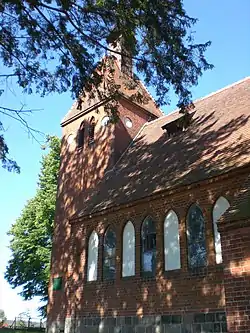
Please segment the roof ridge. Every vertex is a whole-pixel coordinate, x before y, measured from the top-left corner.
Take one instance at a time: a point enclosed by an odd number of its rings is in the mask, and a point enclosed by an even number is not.
[[[145,85],[141,79],[139,79],[140,82],[145,90],[148,94],[155,104],[156,106],[163,115],[164,113],[160,108],[160,106],[159,108],[154,98]]]
[[[248,76],[244,78],[218,90],[214,92],[210,93],[207,95],[197,99],[193,101],[193,105],[194,104],[203,100],[211,97],[226,90],[244,82],[248,80],[250,80],[250,76]],[[172,111],[152,121],[146,123],[147,125],[151,125],[153,123],[157,122],[158,120],[162,120],[162,118],[167,117],[175,113],[181,111],[179,110],[181,109],[177,108]]]
[[[205,99],[213,96],[226,90],[235,86],[244,82],[248,80],[250,80],[250,76],[248,76],[244,78],[228,85],[211,93],[210,93],[207,95],[197,99],[194,101],[192,102],[195,103],[201,101]]]

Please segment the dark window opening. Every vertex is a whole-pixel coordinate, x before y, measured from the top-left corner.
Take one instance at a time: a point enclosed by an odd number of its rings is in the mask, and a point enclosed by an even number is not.
[[[77,136],[77,147],[79,148],[83,147],[84,143],[84,138],[85,128],[85,124],[86,123],[82,122],[79,128]]]
[[[206,243],[205,232],[205,226],[204,217],[202,212],[199,206],[195,204],[190,207],[187,218],[187,233],[188,255],[188,264],[190,268],[195,268],[205,266],[207,263]]]
[[[89,126],[88,141],[89,145],[92,145],[94,142],[95,126],[95,119],[93,116],[90,121]]]
[[[162,126],[162,129],[167,131],[168,136],[173,136],[177,134],[186,130],[190,125],[192,121],[193,116],[195,112],[191,112],[193,113],[186,113],[182,115],[181,115],[176,119]]]
[[[113,280],[115,279],[116,267],[116,235],[114,231],[111,227],[109,227],[104,236],[103,253],[103,279],[106,280]]]
[[[143,223],[141,231],[141,246],[142,244],[141,253],[141,270],[143,274],[145,273],[147,274],[154,275],[156,271],[156,230],[155,223],[151,217],[146,217],[146,218]]]

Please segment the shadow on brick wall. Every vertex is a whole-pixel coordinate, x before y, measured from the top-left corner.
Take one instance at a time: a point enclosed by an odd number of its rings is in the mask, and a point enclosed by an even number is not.
[[[95,145],[85,150],[69,152],[62,149],[62,157],[58,197],[56,226],[54,232],[54,243],[52,265],[52,272],[64,276],[64,290],[50,295],[49,313],[53,320],[63,318],[67,315],[73,317],[85,316],[110,317],[124,316],[124,312],[133,315],[148,315],[158,313],[178,313],[172,302],[178,305],[180,313],[188,311],[207,311],[210,297],[214,298],[215,311],[225,306],[223,282],[224,278],[223,266],[210,266],[191,273],[187,270],[180,272],[170,272],[168,276],[164,273],[162,263],[158,263],[156,277],[141,279],[138,269],[135,277],[119,282],[119,285],[113,282],[101,281],[100,273],[97,282],[90,283],[84,290],[86,271],[86,257],[87,241],[89,234],[84,226],[89,224],[90,215],[94,217],[93,223],[102,236],[106,225],[103,216],[97,213],[108,208],[107,214],[113,214],[111,207],[127,204],[164,190],[190,184],[228,172],[250,160],[250,141],[244,137],[249,121],[249,116],[240,116],[222,123],[214,111],[208,115],[204,116],[198,113],[193,123],[188,130],[170,138],[163,132],[157,140],[151,140],[149,135],[143,133],[132,144],[125,155],[109,173],[103,175],[112,165],[112,156],[107,135],[102,132],[96,134]],[[69,219],[78,212],[81,218],[70,226]],[[99,241],[99,266],[102,262],[102,241]],[[117,256],[117,266],[120,266],[121,258]],[[141,230],[137,225],[137,238]],[[121,280],[118,272],[116,282]],[[102,147],[101,151],[95,147]],[[120,208],[120,217],[123,214]]]

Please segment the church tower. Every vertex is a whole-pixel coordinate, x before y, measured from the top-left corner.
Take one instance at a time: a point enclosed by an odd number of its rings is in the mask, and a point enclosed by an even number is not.
[[[76,212],[82,210],[85,199],[91,199],[92,191],[108,172],[112,171],[116,163],[135,138],[144,124],[163,115],[142,83],[136,80],[136,89],[129,89],[125,86],[122,78],[126,77],[130,80],[134,80],[132,74],[132,62],[128,62],[119,55],[114,62],[114,82],[120,86],[118,100],[118,112],[119,118],[117,122],[111,123],[105,109],[108,99],[90,98],[80,99],[73,104],[61,123],[63,135],[61,149],[61,163],[59,175],[56,211],[51,268],[51,278],[49,292],[48,319],[58,323],[57,328],[63,325],[66,309],[67,295],[53,293],[53,281],[70,273],[69,263],[72,255],[76,256],[70,235],[71,229],[68,221]],[[141,103],[131,100],[131,96],[138,92],[145,97]],[[60,304],[60,309],[53,304]]]
[[[119,120],[114,123],[110,123],[110,118],[105,110],[105,106],[108,101],[96,97],[92,98],[85,97],[85,99],[76,101],[64,118],[61,123],[63,134],[61,153],[61,166],[59,182],[59,196],[63,195],[63,206],[67,211],[67,215],[73,215],[77,204],[81,204],[82,196],[86,196],[90,189],[94,188],[97,182],[101,180],[106,172],[110,171],[145,123],[158,117],[163,115],[146,89],[140,81],[136,81],[136,89],[131,89],[127,88],[124,83],[124,75],[130,80],[135,80],[127,73],[132,73],[132,62],[123,59],[123,56],[119,56],[115,61],[114,66],[114,78],[115,84],[120,85],[118,103],[118,110]],[[144,97],[143,102],[139,103],[131,100],[131,96],[138,92]]]

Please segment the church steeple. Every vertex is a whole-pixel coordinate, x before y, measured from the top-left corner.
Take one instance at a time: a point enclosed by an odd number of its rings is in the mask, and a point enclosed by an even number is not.
[[[116,44],[109,44],[109,49],[114,51],[115,52],[110,51],[110,55],[112,55],[116,58],[120,71],[124,74],[130,77],[133,77],[133,61],[131,51],[125,46],[125,42],[123,40],[121,36],[115,43]]]
[[[128,56],[121,43],[116,43],[112,48],[118,52],[112,52],[115,58],[112,79],[117,87],[119,87],[116,96],[118,120],[115,124],[111,122],[107,113],[106,108],[107,104],[110,100],[108,93],[101,95],[96,94],[94,99],[88,91],[84,94],[85,98],[80,103],[76,101],[62,121],[63,135],[61,158],[61,181],[59,193],[62,198],[63,204],[68,207],[67,211],[70,215],[74,213],[75,208],[78,204],[76,201],[82,202],[82,198],[88,196],[89,190],[94,189],[98,182],[102,180],[107,171],[111,170],[143,126],[147,122],[163,115],[161,111],[155,103],[152,97],[141,82],[133,77],[133,65],[132,58]],[[126,79],[126,75],[131,77],[128,81],[137,83],[131,88],[125,84]],[[145,98],[137,101],[131,97],[138,92]],[[103,74],[109,79],[109,72]]]

